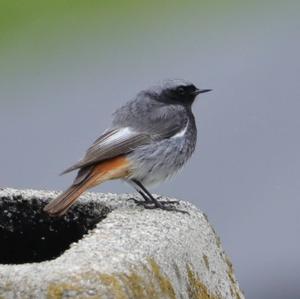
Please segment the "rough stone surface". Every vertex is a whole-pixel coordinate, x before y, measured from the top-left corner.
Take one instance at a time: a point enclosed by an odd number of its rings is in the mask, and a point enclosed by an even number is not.
[[[65,238],[61,237],[60,226],[65,227],[72,226],[77,220],[77,228],[81,223],[85,228],[81,233],[86,235],[75,237],[80,240],[74,243],[57,257],[57,253],[50,260],[40,261],[48,257],[39,257],[39,262],[18,264],[0,264],[0,298],[67,298],[140,299],[144,298],[199,299],[213,298],[244,299],[234,275],[232,265],[222,248],[220,240],[208,222],[206,216],[190,203],[181,201],[180,208],[188,211],[189,215],[180,213],[157,210],[145,210],[128,200],[131,195],[99,194],[87,193],[63,220],[49,218],[41,212],[43,206],[52,198],[57,196],[58,192],[35,191],[31,190],[19,191],[11,189],[0,189],[0,227],[2,236],[6,236],[4,224],[13,234],[20,230],[20,221],[31,221],[33,227],[38,227],[38,223],[42,223],[45,237],[40,237],[40,230],[31,234],[35,237],[50,240],[53,248],[63,240],[69,240],[69,233],[63,231]],[[20,202],[34,210],[29,217],[19,211],[20,205],[14,206],[14,202]],[[47,230],[57,230],[60,239],[48,234]],[[20,246],[16,245],[20,252],[26,249],[24,245]],[[1,236],[1,247],[12,240],[5,242]],[[92,221],[85,222],[84,214]],[[57,221],[63,221],[57,229]],[[20,215],[14,218],[14,213]],[[36,256],[29,258],[35,260]],[[40,253],[35,247],[35,252]]]

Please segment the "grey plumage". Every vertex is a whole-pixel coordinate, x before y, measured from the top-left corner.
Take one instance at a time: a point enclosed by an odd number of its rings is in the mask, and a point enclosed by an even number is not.
[[[147,186],[159,183],[170,177],[178,171],[190,157],[194,151],[197,138],[197,131],[194,117],[191,110],[191,105],[185,105],[176,102],[172,103],[156,100],[160,95],[159,93],[146,91],[139,94],[136,100],[129,103],[115,112],[113,123],[114,127],[125,127],[129,126],[140,132],[144,132],[152,138],[152,143],[141,144],[128,154],[129,161],[132,161],[133,169],[130,179],[136,179]],[[175,135],[184,130],[186,127],[186,133],[180,136]]]
[[[132,182],[136,182],[147,185],[155,184],[161,182],[176,173],[185,163],[191,156],[195,149],[197,137],[197,130],[193,113],[191,107],[196,97],[199,93],[208,91],[210,90],[200,90],[190,83],[183,81],[173,80],[139,93],[137,97],[120,108],[114,113],[111,127],[102,134],[92,145],[87,151],[83,159],[64,171],[63,174],[78,169],[80,169],[74,181],[72,186],[81,186],[91,175],[95,167],[101,163],[120,156],[125,156],[130,166],[127,175],[124,179]],[[58,206],[61,199],[57,200]]]
[[[141,92],[136,98],[117,110],[113,115],[112,125],[110,129],[106,130],[93,144],[88,150],[84,158],[80,161],[63,172],[64,174],[79,168],[83,168],[102,161],[119,155],[128,153],[140,146],[149,144],[153,141],[159,141],[172,136],[184,128],[187,122],[188,118],[185,107],[180,105],[171,105],[156,101],[155,98],[158,94],[147,92]],[[109,138],[116,136],[123,128],[130,128],[132,132],[122,135],[118,138]],[[112,142],[105,143],[108,139]]]

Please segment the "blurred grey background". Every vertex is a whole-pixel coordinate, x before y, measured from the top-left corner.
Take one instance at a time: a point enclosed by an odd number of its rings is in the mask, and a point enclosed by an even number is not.
[[[248,299],[300,299],[299,191],[300,159],[299,120],[300,104],[299,73],[300,69],[300,5],[299,1],[226,1],[221,2],[189,1],[160,2],[124,1],[105,3],[98,1],[0,1],[0,167],[0,187],[47,189],[63,189],[72,181],[72,175],[59,177],[58,173],[81,157],[85,150],[110,122],[110,116],[114,109],[133,97],[138,91],[167,78],[184,78],[203,88],[212,88],[214,92],[201,96],[193,108],[197,118],[199,140],[196,152],[191,161],[177,177],[152,191],[193,202],[206,213],[221,237],[224,247],[232,259],[239,282]],[[102,192],[132,192],[128,186],[119,181],[105,184],[95,190]]]

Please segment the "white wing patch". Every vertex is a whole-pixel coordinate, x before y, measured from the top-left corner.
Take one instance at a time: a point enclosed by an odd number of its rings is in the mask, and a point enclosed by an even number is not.
[[[173,138],[179,138],[184,137],[185,134],[187,130],[189,123],[188,121],[186,125],[186,126],[172,137]]]
[[[121,140],[125,140],[134,134],[134,131],[129,127],[123,127],[125,128],[121,128],[114,133],[108,136],[100,142],[99,143],[97,146],[97,148],[105,146],[116,143]]]

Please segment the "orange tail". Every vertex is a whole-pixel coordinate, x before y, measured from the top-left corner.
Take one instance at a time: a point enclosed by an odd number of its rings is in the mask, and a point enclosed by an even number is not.
[[[123,178],[127,176],[129,172],[129,163],[126,157],[117,157],[100,163],[96,166],[88,176],[88,177],[81,182],[80,183],[71,185],[68,189],[56,198],[54,199],[43,208],[45,212],[52,216],[61,216],[67,212],[70,207],[78,198],[82,193],[91,188],[107,180],[115,179],[119,178]]]
[[[54,216],[61,216],[66,213],[66,212],[69,208],[77,199],[83,192],[87,190],[87,189],[84,184],[83,186],[79,185],[72,185],[64,192],[59,196],[53,200],[44,207],[44,211],[48,213],[49,215]]]

